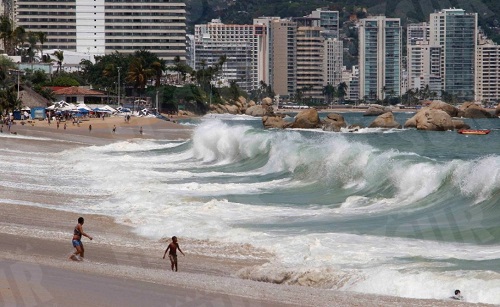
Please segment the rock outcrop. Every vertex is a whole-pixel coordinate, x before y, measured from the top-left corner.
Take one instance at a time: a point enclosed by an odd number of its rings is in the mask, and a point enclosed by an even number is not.
[[[319,115],[316,109],[312,108],[301,111],[296,115],[295,120],[291,126],[293,128],[305,128],[303,129],[319,128],[321,125],[319,117]]]
[[[363,116],[378,116],[391,111],[392,110],[388,107],[383,106],[375,104],[371,104],[368,109],[364,112]]]
[[[378,116],[369,126],[369,128],[401,128],[401,125],[397,122],[395,121],[394,114],[391,112],[387,112],[383,114]]]
[[[274,116],[273,102],[271,98],[267,97],[262,100],[262,105],[257,105],[256,106],[254,102],[253,105],[248,107],[245,112],[246,115],[258,117],[269,116]]]
[[[455,130],[464,129],[470,129],[470,126],[466,124],[465,124],[463,120],[456,120],[454,119],[452,120]]]
[[[446,112],[439,109],[425,108],[422,109],[405,123],[405,127],[414,127],[420,130],[442,131],[453,130],[455,129],[451,116]]]
[[[459,116],[459,110],[455,107],[449,104],[439,100],[435,101],[433,101],[428,107],[429,109],[440,110],[444,111],[452,117],[456,117]]]
[[[322,124],[322,130],[327,131],[340,132],[341,128],[343,128],[347,127],[347,125],[343,116],[337,113],[331,113],[327,115]]]
[[[470,102],[464,102],[459,108],[459,110],[463,112],[460,116],[467,118],[490,118],[494,117],[492,113],[480,106],[474,103]]]
[[[267,116],[267,115],[262,117],[263,126],[267,129],[272,128],[278,128],[282,129],[290,127],[292,123],[289,123],[284,120],[282,116],[276,116],[278,115],[272,116]]]
[[[495,111],[495,116],[500,116],[500,104],[498,104]]]

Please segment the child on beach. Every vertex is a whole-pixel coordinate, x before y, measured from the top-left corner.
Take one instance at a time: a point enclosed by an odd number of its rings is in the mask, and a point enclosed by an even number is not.
[[[172,242],[170,243],[165,251],[163,258],[164,259],[167,252],[170,250],[169,254],[169,258],[171,262],[171,268],[173,272],[174,270],[174,266],[175,268],[176,273],[178,269],[177,266],[177,256],[176,252],[177,248],[185,257],[185,255],[180,248],[178,243],[177,242],[177,237],[175,236],[172,237]]]
[[[78,223],[75,227],[73,236],[72,243],[76,250],[70,257],[71,260],[79,260],[76,255],[80,255],[81,258],[84,258],[84,247],[82,242],[81,241],[82,236],[85,236],[91,240],[93,239],[92,237],[87,234],[83,231],[84,218],[83,217],[79,217],[78,219]]]

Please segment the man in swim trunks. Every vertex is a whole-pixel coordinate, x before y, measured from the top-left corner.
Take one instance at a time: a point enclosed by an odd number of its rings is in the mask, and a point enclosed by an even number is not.
[[[73,245],[76,249],[75,253],[73,253],[70,257],[70,259],[74,260],[78,260],[77,255],[80,255],[81,258],[84,258],[84,247],[82,242],[81,241],[82,236],[85,236],[91,240],[93,239],[92,237],[87,234],[83,231],[84,218],[79,216],[78,220],[78,224],[75,226],[74,231],[72,242]]]
[[[165,251],[163,258],[164,259],[167,252],[170,250],[169,254],[169,258],[171,262],[171,268],[173,272],[175,266],[175,271],[177,271],[177,256],[176,252],[177,248],[185,257],[185,255],[180,248],[178,243],[177,242],[177,237],[175,236],[172,237],[172,242],[170,243]]]

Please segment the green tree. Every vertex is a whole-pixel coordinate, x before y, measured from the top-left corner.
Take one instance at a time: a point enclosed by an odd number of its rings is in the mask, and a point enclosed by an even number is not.
[[[342,82],[338,84],[337,90],[337,94],[340,100],[340,102],[343,102],[345,95],[346,97],[348,87],[346,83],[344,82]]]
[[[11,19],[6,15],[2,15],[1,17],[0,15],[0,37],[2,40],[4,47],[5,54],[6,53],[11,56],[15,54],[15,43],[14,31]]]
[[[126,77],[126,81],[131,84],[132,84],[136,92],[138,92],[141,96],[143,93],[148,81],[154,74],[153,70],[149,68],[145,67],[143,58],[135,58],[131,63]]]
[[[62,75],[57,77],[51,82],[52,87],[53,86],[78,86],[80,85],[78,81],[70,76],[66,75]]]
[[[64,59],[64,51],[62,50],[57,50],[52,54],[56,57],[57,65],[58,65],[57,72],[58,74],[61,73],[62,69],[62,67]]]
[[[325,99],[326,103],[330,105],[332,102],[333,98],[336,94],[336,90],[334,86],[329,83],[323,88],[323,95],[325,95]]]
[[[47,40],[47,34],[44,32],[37,32],[38,40],[40,43],[40,48],[41,60],[43,63],[43,47],[45,43]]]

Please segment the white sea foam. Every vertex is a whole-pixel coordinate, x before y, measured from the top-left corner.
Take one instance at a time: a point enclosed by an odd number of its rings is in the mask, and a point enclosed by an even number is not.
[[[34,155],[32,164],[47,175],[25,183],[29,190],[56,189],[61,193],[102,196],[102,201],[71,207],[81,212],[98,213],[116,217],[117,221],[133,227],[138,234],[154,239],[160,239],[174,234],[206,241],[214,240],[223,244],[248,244],[267,249],[276,256],[270,264],[241,271],[239,276],[260,280],[420,298],[446,298],[455,287],[462,289],[468,301],[500,304],[500,298],[491,293],[498,293],[500,276],[497,272],[482,270],[449,270],[457,260],[468,261],[500,259],[499,246],[449,243],[383,236],[386,225],[377,225],[380,236],[356,234],[356,224],[351,231],[336,232],[335,221],[349,221],[349,216],[364,217],[385,210],[403,209],[438,192],[447,184],[466,196],[479,200],[499,192],[499,156],[493,156],[475,161],[447,161],[440,163],[418,155],[394,150],[382,151],[370,145],[351,141],[341,134],[318,134],[314,136],[297,131],[259,131],[247,125],[228,125],[219,120],[207,120],[195,129],[191,143],[173,142],[137,141],[74,149],[60,154]],[[317,187],[337,193],[350,191],[340,203],[330,203],[326,206],[315,205],[315,199],[301,205],[288,204],[280,198],[301,197],[303,189]],[[6,167],[8,177],[20,176],[18,163],[8,169],[11,160],[3,159],[0,165]],[[261,159],[254,169],[239,171],[237,165],[254,159]],[[59,174],[47,172],[54,165],[68,175],[60,186]],[[14,187],[16,180],[1,177],[0,185]],[[321,223],[329,223],[329,228],[321,227]],[[234,257],[229,250],[227,254],[219,256]],[[363,223],[363,218],[351,223]],[[263,176],[256,180],[250,176]]]

